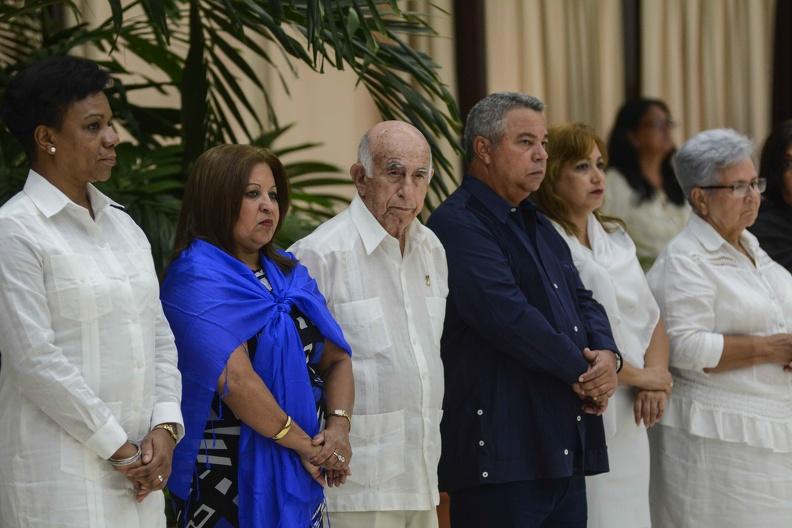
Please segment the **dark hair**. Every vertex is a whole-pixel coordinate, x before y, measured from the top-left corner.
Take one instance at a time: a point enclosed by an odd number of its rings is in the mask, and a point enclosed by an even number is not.
[[[180,215],[175,235],[173,260],[196,239],[202,239],[234,256],[235,250],[233,231],[238,220],[244,193],[249,181],[250,174],[256,165],[264,163],[271,169],[276,184],[279,215],[273,238],[263,248],[267,257],[277,264],[282,270],[287,271],[295,265],[296,261],[277,253],[274,246],[274,239],[279,231],[288,212],[289,204],[289,186],[285,170],[279,159],[269,150],[252,146],[228,144],[214,147],[204,152],[195,162],[185,186]]]
[[[12,134],[22,145],[30,162],[35,161],[36,147],[33,134],[37,126],[42,125],[57,129],[61,127],[65,113],[70,105],[91,95],[101,92],[111,84],[111,77],[95,63],[86,59],[68,56],[55,56],[37,62],[29,66],[15,76],[8,84],[0,113],[0,117]]]
[[[552,127],[549,132],[547,152],[548,156],[546,175],[538,190],[531,194],[531,199],[536,203],[539,210],[548,217],[561,225],[568,234],[575,235],[574,226],[569,219],[569,209],[567,204],[558,194],[556,189],[562,169],[566,166],[588,157],[594,146],[598,147],[603,158],[607,164],[607,156],[604,143],[592,128],[579,122]],[[612,232],[618,225],[625,227],[620,219],[602,214],[599,210],[595,210],[594,215],[607,232]]]
[[[641,120],[652,106],[659,107],[666,115],[670,117],[670,110],[664,102],[658,99],[639,98],[625,102],[620,109],[608,140],[608,156],[610,166],[618,169],[632,189],[638,194],[640,203],[653,198],[656,189],[650,185],[642,171],[639,162],[638,153],[629,137],[633,133],[639,129]],[[685,203],[685,198],[675,176],[671,161],[675,151],[671,150],[663,161],[661,169],[663,189],[670,201],[678,205]]]
[[[774,129],[766,140],[762,149],[760,161],[759,176],[767,180],[767,188],[763,196],[770,202],[776,205],[781,205],[785,204],[784,195],[784,175],[786,171],[785,165],[787,157],[786,153],[792,143],[792,120],[787,120]]]

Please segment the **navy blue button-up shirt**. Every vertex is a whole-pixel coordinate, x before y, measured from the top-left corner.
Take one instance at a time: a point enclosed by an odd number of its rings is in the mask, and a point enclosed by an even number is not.
[[[565,241],[528,200],[514,208],[483,182],[467,175],[462,184],[431,216],[428,224],[444,245],[448,258],[449,292],[441,350],[445,373],[444,417],[441,424],[442,450],[439,472],[441,490],[453,491],[485,484],[597,474],[608,470],[607,454],[601,417],[585,414],[581,409],[582,402],[570,387],[589,366],[582,354],[583,348],[617,350],[605,312],[582,285]]]

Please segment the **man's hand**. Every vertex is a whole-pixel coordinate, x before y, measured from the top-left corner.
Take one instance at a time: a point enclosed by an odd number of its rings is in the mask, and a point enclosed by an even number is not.
[[[142,465],[126,472],[127,477],[135,483],[137,488],[136,501],[141,502],[150,492],[164,489],[171,472],[172,454],[175,444],[170,434],[162,429],[153,429],[141,442],[142,455],[140,460]]]
[[[583,397],[590,397],[594,402],[601,403],[609,398],[614,394],[617,384],[616,361],[615,356],[610,350],[590,350],[587,346],[583,351],[584,358],[590,363],[588,370],[579,377],[577,385],[579,386],[577,391],[573,385],[573,390]]]

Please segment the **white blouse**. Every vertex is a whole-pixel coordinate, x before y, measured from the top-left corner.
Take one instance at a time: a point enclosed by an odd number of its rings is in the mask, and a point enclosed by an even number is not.
[[[357,195],[348,208],[290,248],[315,278],[346,338],[352,348],[352,362],[355,381],[355,406],[350,437],[352,448],[351,475],[343,487],[325,489],[330,512],[401,510],[432,510],[439,501],[437,468],[440,455],[440,425],[444,383],[440,346],[448,289],[445,251],[434,233],[415,219],[408,229],[405,250],[402,256],[398,240],[387,233]]]
[[[723,335],[750,335],[759,336],[792,332],[792,275],[773,260],[760,248],[755,236],[745,230],[741,236],[741,243],[755,259],[756,265],[722,238],[713,227],[696,215],[691,215],[688,224],[659,257],[648,274],[649,283],[659,303],[670,342],[670,364],[676,385],[663,419],[663,425],[682,428],[697,436],[747,444],[780,452],[792,452],[792,374],[785,372],[780,364],[764,364],[707,375],[702,369],[719,364],[723,348]]]
[[[662,190],[655,193],[653,198],[639,203],[636,192],[632,189],[623,175],[613,167],[607,170],[607,190],[602,210],[606,214],[617,217],[625,222],[627,232],[634,241],[639,259],[651,261],[656,258],[674,236],[680,232],[685,225],[691,211],[687,204],[678,205],[670,201]]]
[[[127,440],[140,441],[155,424],[166,422],[182,423],[180,408],[181,383],[173,337],[163,315],[158,297],[158,283],[147,239],[130,217],[91,185],[88,190],[96,220],[40,175],[31,171],[23,190],[0,209],[0,349],[2,353],[0,385],[0,527],[165,527],[162,492],[151,494],[140,505],[135,502],[131,484],[106,461]]]
[[[616,344],[624,360],[637,368],[644,368],[644,356],[659,319],[660,311],[638,261],[634,243],[620,226],[614,226],[615,230],[609,234],[592,213],[588,218],[587,228],[591,249],[583,245],[576,236],[567,234],[561,225],[554,222],[555,227],[568,244],[576,267],[586,288],[591,290],[595,298],[606,311]],[[610,436],[615,430],[616,416],[606,411],[605,422],[606,432]]]

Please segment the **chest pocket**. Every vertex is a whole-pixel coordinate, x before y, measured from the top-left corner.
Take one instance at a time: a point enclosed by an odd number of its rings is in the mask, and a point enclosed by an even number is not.
[[[373,298],[343,303],[338,303],[333,306],[333,313],[353,351],[353,362],[355,357],[364,357],[371,354],[382,353],[388,350],[391,346],[390,334],[384,319],[384,314],[380,298]]]
[[[144,250],[133,251],[123,254],[126,261],[122,263],[126,270],[126,274],[128,277],[135,308],[139,312],[146,310],[153,302],[158,302],[158,293],[159,289],[156,272],[149,247]]]
[[[91,256],[72,254],[74,255],[51,255],[50,260],[50,280],[46,286],[53,311],[64,318],[82,322],[90,322],[112,311],[112,296],[113,286]]]

